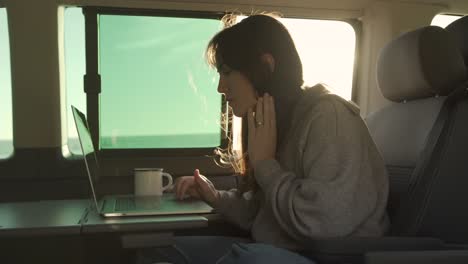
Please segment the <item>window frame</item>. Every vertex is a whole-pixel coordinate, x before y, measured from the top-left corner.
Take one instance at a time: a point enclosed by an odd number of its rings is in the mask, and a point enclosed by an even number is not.
[[[99,105],[99,95],[101,91],[101,79],[99,73],[99,52],[98,19],[99,15],[147,16],[154,17],[170,17],[193,18],[204,18],[221,20],[225,13],[217,12],[190,11],[178,10],[146,9],[106,7],[93,7],[83,7],[83,12],[85,20],[86,73],[84,77],[84,89],[86,94],[87,110],[87,117],[93,142],[95,149],[99,149],[100,156],[109,158],[140,157],[156,157],[160,156],[171,157],[204,156],[213,154],[215,147],[203,148],[153,148],[143,149],[139,148],[127,149],[100,149]],[[220,127],[221,133],[221,144],[217,147],[226,148],[228,145],[228,139],[230,131],[229,127],[224,129]],[[228,115],[228,107],[224,97],[222,97],[221,110],[222,115]]]
[[[356,88],[358,84],[359,71],[359,67],[361,60],[361,50],[362,42],[361,44],[362,28],[362,21],[358,19],[347,19],[343,20],[339,20],[347,23],[354,29],[355,33],[355,49],[353,69],[353,75],[352,73],[353,78],[351,86],[351,101],[352,101],[357,104],[358,94]]]

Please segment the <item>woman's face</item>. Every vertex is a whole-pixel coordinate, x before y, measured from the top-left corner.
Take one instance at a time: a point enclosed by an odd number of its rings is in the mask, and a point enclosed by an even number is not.
[[[235,116],[240,117],[245,117],[248,111],[248,109],[256,105],[257,99],[257,94],[251,82],[240,71],[234,70],[227,66],[228,65],[223,64],[219,70],[220,77],[218,87],[218,92],[224,94],[232,109]]]

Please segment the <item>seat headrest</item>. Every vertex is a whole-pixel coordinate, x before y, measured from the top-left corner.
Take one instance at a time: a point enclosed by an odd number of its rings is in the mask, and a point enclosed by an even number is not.
[[[468,67],[468,16],[464,16],[448,25],[446,28],[447,31],[452,34],[461,51],[464,58],[465,63]]]
[[[461,53],[448,32],[440,27],[432,26],[428,26],[401,35],[392,41],[383,48],[380,54],[377,67],[377,75],[378,83],[384,97],[390,100],[398,102],[423,98],[430,97],[437,95],[447,95],[458,86],[465,82],[467,74]]]

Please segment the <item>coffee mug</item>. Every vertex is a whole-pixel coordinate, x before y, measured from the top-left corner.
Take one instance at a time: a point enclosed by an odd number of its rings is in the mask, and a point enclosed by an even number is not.
[[[172,176],[168,173],[163,172],[163,168],[134,168],[134,186],[135,196],[162,196],[163,192],[172,186],[173,181]],[[163,186],[163,177],[167,177],[168,181],[167,185]]]

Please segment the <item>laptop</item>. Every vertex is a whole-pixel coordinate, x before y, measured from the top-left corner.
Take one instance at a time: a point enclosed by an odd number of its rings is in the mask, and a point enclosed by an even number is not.
[[[98,185],[100,173],[98,159],[94,148],[85,115],[75,107],[71,106],[79,140],[88,177],[92,194],[92,199],[98,213],[105,217],[128,216],[168,215],[198,214],[211,213],[214,209],[203,201],[194,199],[186,199],[182,201],[178,200],[174,193],[165,193],[161,196],[144,196],[140,197],[132,195],[122,195],[100,196],[98,190]]]

